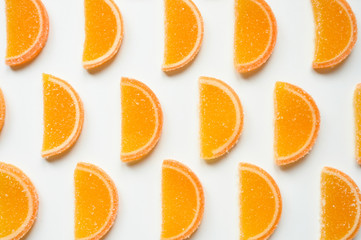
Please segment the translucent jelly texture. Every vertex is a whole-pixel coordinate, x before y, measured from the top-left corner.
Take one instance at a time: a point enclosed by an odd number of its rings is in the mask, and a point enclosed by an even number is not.
[[[268,236],[274,231],[272,229],[277,225],[281,211],[281,197],[277,186],[271,177],[266,172],[255,166],[248,164],[241,163],[239,168],[240,182],[239,181],[240,187],[240,240],[255,239],[262,239],[262,237]]]
[[[113,189],[115,188],[112,182],[111,183],[107,180],[108,178],[103,171],[89,164],[79,163],[74,173],[75,189],[75,237],[78,239],[84,238],[95,235],[99,235],[101,231],[103,236],[107,230],[108,231],[115,217],[113,214],[116,214],[116,210],[118,207],[118,198]]]
[[[241,132],[243,125],[243,111],[238,97],[230,87],[221,81],[210,78],[204,78],[200,77],[200,130],[201,152],[202,159],[210,159],[219,156],[229,150],[237,141]]]
[[[277,31],[273,22],[275,19],[270,9],[263,0],[236,0],[235,7],[236,18],[235,23],[234,42],[235,66],[251,64],[263,57],[268,52],[269,48],[273,48],[271,41],[275,41],[275,35],[274,31]]]
[[[122,125],[121,158],[124,161],[131,161],[140,159],[152,150],[158,141],[162,130],[163,118],[161,106],[155,94],[144,84],[136,80],[126,78],[122,78],[121,85]]]
[[[19,55],[23,53],[31,47],[35,42],[38,37],[40,32],[41,26],[38,9],[34,1],[30,0],[6,0],[7,33],[7,48],[6,57],[14,57]]]
[[[30,194],[28,190],[23,188],[25,187],[12,175],[6,172],[0,171],[0,234],[0,238],[7,236],[19,229],[28,217],[30,205]]]
[[[324,168],[322,172],[321,179],[321,240],[338,239],[352,239],[352,237],[359,227],[357,225],[360,220],[360,194],[355,183],[345,174],[335,169],[328,168]]]
[[[189,55],[193,55],[200,42],[200,37],[203,32],[203,28],[200,22],[201,21],[199,13],[194,4],[189,0],[165,0],[165,42],[164,61],[164,65],[176,64],[183,60]]]
[[[20,239],[30,230],[37,216],[39,201],[38,200],[38,195],[34,186],[28,177],[18,168],[12,165],[0,162],[0,239]]]
[[[353,103],[354,107],[355,128],[355,156],[358,163],[361,164],[361,84],[360,84],[358,85],[357,85],[355,90],[354,93]]]
[[[345,52],[345,51],[350,45],[353,40],[355,27],[351,14],[353,14],[347,3],[343,0],[312,0],[315,24],[315,44],[314,63],[321,63],[329,61],[336,58]]]
[[[0,90],[0,132],[2,129],[5,121],[6,109],[6,105],[3,93],[1,89]]]
[[[121,88],[122,116],[122,152],[126,153],[134,151],[143,147],[153,138],[157,127],[157,120],[158,116],[156,106],[153,100],[149,94],[143,89],[138,86],[130,84],[124,83]]]
[[[204,196],[202,188],[196,176],[186,167],[174,161],[166,161],[163,163],[162,176],[162,229],[161,238],[168,238],[180,235],[184,235],[189,236],[198,226],[201,220],[203,213]]]
[[[278,159],[283,160],[289,158],[299,158],[305,155],[310,150],[317,135],[319,126],[320,118],[317,107],[312,98],[303,90],[293,85],[282,82],[277,82],[275,88],[274,96],[275,100],[275,107],[274,111],[275,117],[274,143],[276,160]]]
[[[120,36],[122,31],[121,26],[117,25],[119,24],[120,13],[112,0],[84,0],[85,14],[85,30],[86,36],[84,46],[83,61],[89,61],[97,59],[103,56],[112,48],[114,44],[116,45],[119,43],[115,43],[116,39]]]
[[[44,110],[44,119],[43,152],[54,149],[59,147],[66,148],[66,146],[61,146],[67,143],[71,144],[71,142],[75,141],[82,126],[83,116],[82,104],[78,98],[77,93],[64,81],[47,74],[43,74]]]

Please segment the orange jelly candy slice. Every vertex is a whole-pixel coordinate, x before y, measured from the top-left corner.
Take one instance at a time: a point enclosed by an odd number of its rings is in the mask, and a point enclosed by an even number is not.
[[[0,235],[0,239],[9,240],[17,240],[22,238],[31,228],[37,216],[39,201],[38,200],[38,195],[34,186],[29,178],[18,168],[12,165],[0,162]]]
[[[351,52],[357,40],[357,25],[355,16],[349,4],[344,0],[311,0],[313,8],[315,23],[315,50],[313,64],[313,68],[317,69],[333,67],[343,61]]]
[[[326,240],[335,239],[333,240],[353,239],[357,233],[359,229],[361,221],[361,204],[360,206],[361,197],[359,189],[354,181],[344,173],[336,169],[328,167],[326,167],[322,170],[321,177],[321,235],[320,240]]]
[[[359,164],[361,164],[361,84],[358,84],[354,92],[353,102],[354,108],[355,129],[355,153],[356,159]]]
[[[172,160],[164,160],[162,168],[162,227],[161,240],[180,240],[189,238],[194,231],[198,228],[202,219],[204,210],[204,195],[202,186],[196,175],[187,167],[179,162]]]
[[[243,109],[239,98],[232,88],[225,83],[217,79],[206,77],[199,77],[200,101],[200,131],[201,153],[201,158],[206,159],[214,159],[219,157],[226,153],[235,145],[239,138],[243,128]]]
[[[121,161],[128,162],[135,161],[140,159],[149,153],[156,145],[160,137],[163,124],[163,116],[161,106],[156,96],[148,86],[134,79],[122,78],[121,83],[121,93],[122,115],[122,126],[121,157]]]
[[[274,94],[274,154],[277,165],[285,165],[296,161],[300,159],[310,151],[316,140],[320,125],[320,114],[317,106],[311,96],[302,89],[289,83],[281,82],[277,82],[275,87]]]
[[[0,88],[0,131],[2,130],[5,120],[6,107],[5,102],[4,96],[2,91]]]
[[[115,220],[118,210],[118,194],[114,183],[108,175],[103,170],[96,166],[88,163],[78,163],[74,173],[75,191],[75,240],[99,240],[109,231]]]
[[[254,165],[246,163],[241,163],[239,164],[240,204],[240,240],[260,239],[267,239],[273,233],[279,222],[282,210],[282,201],[279,189],[276,183],[270,175],[262,169]]]
[[[49,158],[57,156],[63,153],[72,147],[80,135],[84,119],[84,112],[82,103],[78,95],[72,87],[65,81],[48,74],[43,74],[44,102],[44,129],[42,153],[42,157]]]
[[[111,0],[84,0],[85,12],[85,31],[86,35],[84,44],[83,59],[83,65],[85,69],[93,69],[102,65],[110,60],[115,56],[119,49],[123,38],[123,20],[117,5]]]
[[[10,66],[18,66],[29,62],[35,58],[38,55],[45,45],[48,37],[49,27],[49,19],[45,8],[40,0],[6,0],[7,35],[6,64]]]
[[[202,43],[204,27],[202,17],[198,9],[191,0],[165,0],[165,40],[164,59],[162,67],[163,71],[170,71],[181,68],[191,62],[198,53]]]
[[[234,45],[234,63],[237,70],[242,73],[254,70],[264,64],[270,56],[275,46],[277,35],[277,25],[275,17],[269,5],[263,0],[235,0],[235,10],[236,18],[235,22]]]

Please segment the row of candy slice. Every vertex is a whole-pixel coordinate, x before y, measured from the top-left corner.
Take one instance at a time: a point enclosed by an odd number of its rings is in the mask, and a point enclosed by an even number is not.
[[[252,71],[263,65],[269,58],[275,46],[277,37],[277,24],[276,19],[269,5],[263,0],[235,0],[234,56],[234,63],[236,70],[242,73]],[[357,40],[357,25],[355,16],[348,3],[344,0],[311,0],[315,22],[315,48],[313,64],[313,68],[318,69],[334,67],[341,62],[349,55]],[[169,71],[180,68],[191,62],[200,48],[203,37],[203,21],[200,12],[191,0],[165,0],[165,27],[165,50],[163,68],[164,71]]]
[[[294,85],[283,82],[277,82],[274,91],[274,157],[278,165],[284,165],[297,161],[307,154],[315,143],[320,126],[320,114],[317,106],[311,96],[302,89]],[[199,77],[199,102],[201,158],[208,160],[216,159],[228,152],[237,143],[243,128],[243,109],[239,97],[232,88],[221,80],[207,77]],[[144,84],[134,79],[122,78],[121,85],[122,127],[121,158],[125,163],[139,160],[148,154],[156,145],[161,135],[163,123],[163,115],[160,103],[153,91]],[[43,77],[44,93],[44,129],[42,155],[45,158],[57,157],[71,148],[78,138],[81,132],[84,119],[84,111],[82,102],[74,89],[65,81],[45,73]],[[357,85],[354,94],[355,130],[356,134],[356,160],[361,163],[361,85]],[[5,119],[5,101],[0,91],[0,127],[2,127]]]
[[[306,155],[313,145],[318,133],[320,122],[320,114],[314,101],[305,91],[289,83],[277,82],[275,89],[274,99],[275,105],[275,133],[274,141],[275,157],[277,164],[282,165],[296,161]],[[237,143],[243,128],[243,110],[239,97],[230,86],[219,80],[207,77],[200,77],[199,81],[200,103],[200,132],[201,158],[208,160],[216,159],[228,152]],[[161,106],[155,94],[144,84],[136,80],[125,78],[121,79],[122,126],[121,159],[125,162],[137,161],[147,155],[156,145],[160,137],[163,124],[163,115]],[[44,74],[44,138],[42,155],[46,158],[57,156],[71,147],[79,136],[84,118],[84,112],[80,99],[75,91],[64,81],[50,75]],[[361,98],[355,94],[355,102]],[[357,105],[354,112],[359,113]]]
[[[237,143],[243,128],[243,110],[239,97],[230,86],[219,80],[202,76],[199,80],[200,102],[200,129],[201,157],[208,160],[217,158],[228,152]],[[275,97],[275,150],[277,163],[282,164],[297,160],[307,153],[315,141],[319,126],[319,114],[316,106],[311,98],[302,90],[292,85],[280,82],[276,84]],[[121,82],[122,124],[121,159],[125,162],[137,161],[147,155],[155,146],[160,138],[163,124],[163,115],[161,106],[158,99],[151,89],[144,84],[136,80],[126,78],[122,78]],[[65,81],[48,74],[43,74],[44,100],[44,128],[42,156],[49,159],[59,156],[71,148],[79,137],[82,129],[84,118],[84,110],[82,102],[74,89]],[[4,98],[0,94],[1,100],[1,124],[4,124],[5,106]]]
[[[234,60],[235,68],[240,72],[247,72],[257,69],[266,62],[275,47],[277,35],[277,25],[275,17],[269,5],[263,0],[235,0]],[[348,3],[344,0],[311,0],[315,19],[315,51],[313,65],[314,69],[334,67],[348,56],[356,42],[357,36],[357,26],[355,17]],[[11,66],[23,65],[36,57],[44,46],[47,40],[49,28],[49,21],[46,10],[40,0],[6,0],[7,26],[7,44],[6,63]],[[204,27],[202,17],[198,9],[191,0],[165,0],[165,38],[163,71],[172,71],[183,67],[192,61],[199,51],[202,43]],[[83,56],[83,65],[87,70],[99,67],[113,58],[119,50],[123,36],[123,21],[119,9],[112,0],[85,0],[85,38]]]
[[[6,0],[7,32],[7,41],[6,64],[14,67],[26,64],[33,60],[40,52],[46,44],[49,31],[49,18],[46,10],[43,4],[40,0]],[[95,68],[109,61],[118,51],[122,41],[123,35],[123,24],[122,17],[118,8],[112,0],[84,0],[85,12],[85,28],[86,36],[84,44],[83,59],[83,64],[84,68],[89,69]]]
[[[162,168],[162,223],[161,240],[179,240],[189,238],[199,226],[202,220],[205,202],[203,187],[197,176],[186,166],[174,160],[164,160]],[[74,173],[75,197],[74,231],[75,239],[90,240],[100,239],[109,231],[117,216],[119,203],[117,190],[115,184],[107,174],[97,166],[87,163],[78,163]],[[240,240],[255,239],[266,239],[273,233],[279,222],[282,210],[282,202],[280,190],[272,177],[264,170],[254,165],[247,163],[239,163],[239,179],[240,235]],[[358,187],[350,177],[337,169],[326,167],[321,172],[321,239],[332,239],[336,240],[351,239],[356,235],[360,226],[361,208],[361,196]],[[36,218],[39,204],[38,195],[30,179],[18,168],[10,164],[0,163],[0,238],[6,240],[13,240],[22,238],[30,229]]]
[[[140,159],[151,151],[159,140],[161,134],[163,123],[163,113],[159,101],[153,92],[144,84],[135,80],[126,78],[122,78],[121,85],[122,119],[122,126],[121,159],[125,162],[135,161]],[[82,102],[75,90],[65,81],[45,73],[43,76],[44,96],[44,129],[42,155],[45,158],[50,159],[61,155],[72,147],[78,138],[82,129],[84,118],[84,110]]]
[[[316,140],[320,125],[320,113],[312,97],[299,87],[283,82],[277,82],[274,91],[274,152],[276,164],[283,165],[299,160],[309,152]],[[229,151],[237,142],[243,128],[243,109],[238,96],[232,88],[220,80],[207,77],[200,77],[199,81],[200,101],[200,130],[201,158],[208,160],[218,158]],[[121,159],[125,162],[136,161],[148,154],[156,145],[160,137],[163,124],[163,115],[161,106],[155,94],[144,84],[133,79],[123,78],[121,82],[122,122],[122,147]],[[42,157],[49,158],[59,156],[73,146],[80,134],[84,119],[84,111],[82,103],[77,93],[67,82],[45,73],[43,77],[44,91],[44,131]],[[354,105],[356,133],[356,159],[360,163],[361,155],[361,85],[357,85],[354,95]],[[2,127],[5,119],[5,101],[0,91],[0,127]]]

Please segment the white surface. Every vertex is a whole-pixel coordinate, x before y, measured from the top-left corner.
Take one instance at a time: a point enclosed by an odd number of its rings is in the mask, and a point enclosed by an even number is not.
[[[161,193],[160,184],[162,159],[172,158],[190,166],[199,177],[204,186],[206,201],[204,220],[192,239],[238,239],[237,164],[241,161],[257,164],[271,174],[279,185],[283,198],[284,207],[280,223],[272,238],[279,240],[294,240],[317,239],[319,235],[319,189],[320,171],[324,165],[335,167],[350,175],[361,186],[360,169],[354,159],[352,96],[354,86],[360,81],[361,65],[361,49],[359,41],[344,65],[333,72],[323,75],[312,70],[311,65],[313,54],[313,19],[310,1],[267,0],[277,17],[279,31],[277,43],[273,54],[263,69],[250,77],[243,77],[234,70],[232,57],[233,45],[233,0],[194,0],[203,16],[205,25],[204,41],[199,54],[191,66],[180,74],[168,76],[161,71],[163,51],[163,0],[116,0],[124,19],[125,35],[120,51],[110,66],[96,74],[89,74],[81,65],[84,31],[83,2],[71,0],[44,0],[50,19],[50,32],[47,45],[35,61],[25,68],[15,71],[0,63],[0,84],[5,96],[7,108],[5,125],[0,136],[0,160],[17,165],[32,179],[40,194],[40,205],[38,218],[27,239],[46,240],[73,239],[73,171],[77,162],[82,161],[93,163],[103,168],[114,180],[118,188],[120,199],[120,207],[118,217],[112,229],[105,239],[159,239],[161,220]],[[318,139],[311,153],[298,164],[289,168],[278,168],[273,161],[273,89],[275,81],[287,81],[303,88],[313,96],[321,112],[321,126]],[[244,108],[245,118],[244,130],[239,142],[227,156],[215,164],[208,164],[199,158],[198,135],[198,79],[200,75],[215,77],[223,80],[232,86],[239,95]],[[153,153],[143,161],[131,167],[119,161],[120,143],[120,95],[119,84],[121,76],[133,77],[147,84],[158,96],[164,110],[164,126],[162,136]],[[40,158],[42,139],[42,72],[50,73],[68,81],[76,89],[83,101],[85,109],[85,121],[81,136],[69,154],[53,163]],[[4,59],[6,42],[5,27],[5,17],[2,13],[0,20],[0,55]],[[361,19],[361,1],[348,0],[357,17]],[[4,13],[4,4],[2,0],[0,11]]]

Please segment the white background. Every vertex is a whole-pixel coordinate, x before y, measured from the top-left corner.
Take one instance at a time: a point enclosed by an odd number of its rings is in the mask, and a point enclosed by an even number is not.
[[[233,23],[234,19],[233,0],[194,0],[204,19],[205,29],[203,45],[194,62],[184,71],[170,77],[161,71],[163,52],[163,0],[116,0],[124,19],[125,36],[119,53],[109,66],[96,74],[91,74],[82,68],[81,62],[84,36],[83,0],[44,0],[50,19],[49,39],[43,51],[34,62],[21,70],[13,70],[4,64],[0,64],[0,85],[4,93],[7,107],[5,124],[0,136],[0,160],[18,166],[31,178],[39,193],[40,205],[38,218],[27,239],[46,240],[73,239],[73,172],[77,162],[82,161],[93,163],[103,168],[113,179],[118,187],[120,206],[117,220],[105,239],[159,239],[161,222],[161,168],[162,160],[169,158],[184,162],[198,175],[204,187],[206,200],[205,213],[201,226],[191,239],[238,239],[237,164],[241,161],[256,164],[270,173],[278,183],[282,194],[284,206],[280,223],[272,238],[279,240],[317,239],[319,235],[319,191],[320,171],[324,165],[335,167],[350,175],[361,186],[360,167],[355,163],[354,150],[352,96],[355,85],[361,81],[361,50],[360,41],[344,64],[331,73],[323,74],[315,72],[311,67],[314,45],[313,18],[310,0],[301,1],[267,0],[277,18],[279,34],[274,52],[267,64],[257,73],[247,76],[239,75],[233,67]],[[321,112],[321,126],[318,139],[311,153],[300,162],[288,168],[281,168],[275,165],[273,159],[273,89],[276,81],[285,81],[300,86],[313,96]],[[231,85],[239,95],[244,108],[245,120],[244,130],[239,142],[229,154],[216,163],[208,164],[199,158],[198,125],[198,77],[202,75],[219,78]],[[119,83],[122,76],[132,77],[144,82],[156,93],[162,105],[164,113],[164,127],[160,141],[151,155],[138,164],[130,166],[120,162],[120,91]],[[54,162],[48,162],[40,156],[42,141],[42,72],[49,73],[68,81],[78,92],[83,101],[85,109],[85,122],[80,138],[68,155]],[[0,16],[0,55],[4,59],[6,42],[5,15]],[[361,2],[357,0],[348,0],[357,18],[361,19]],[[4,13],[4,0],[0,5],[0,12]]]

